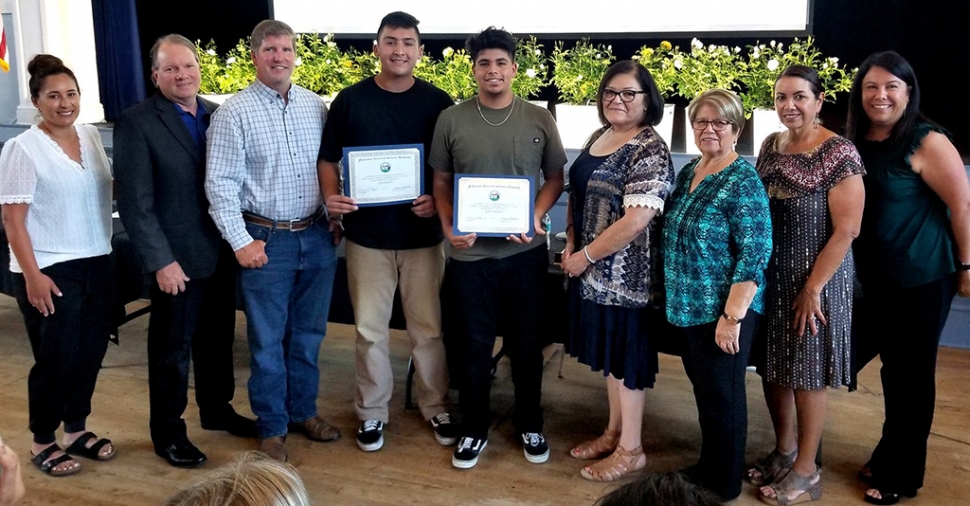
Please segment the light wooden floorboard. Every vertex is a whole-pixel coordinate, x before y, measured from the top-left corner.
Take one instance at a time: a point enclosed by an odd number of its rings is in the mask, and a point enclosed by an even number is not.
[[[492,407],[494,421],[488,445],[477,468],[462,471],[450,467],[451,449],[438,446],[418,412],[403,410],[403,384],[407,361],[406,335],[395,331],[391,348],[397,385],[391,404],[391,418],[385,433],[385,448],[373,454],[359,451],[352,437],[358,423],[354,415],[353,328],[331,324],[319,358],[322,371],[319,410],[342,430],[344,438],[334,443],[313,443],[295,434],[286,443],[292,462],[299,470],[315,504],[340,505],[589,505],[612,486],[584,481],[578,472],[583,464],[568,457],[568,448],[603,431],[608,414],[603,377],[567,357],[562,380],[556,376],[558,358],[545,369],[544,384],[545,431],[554,453],[544,466],[526,463],[511,425],[512,388],[507,365],[503,363],[493,384]],[[181,470],[170,467],[153,454],[148,434],[148,394],[145,337],[148,318],[142,317],[121,328],[122,346],[110,346],[98,384],[88,428],[115,441],[119,457],[105,464],[82,460],[84,470],[77,476],[55,479],[43,475],[30,464],[26,380],[32,360],[22,321],[13,299],[0,295],[0,436],[21,455],[28,495],[24,505],[154,505],[211,469],[232,460],[235,453],[254,448],[254,442],[200,429],[194,400],[186,413],[190,437],[210,458],[200,470]],[[970,351],[945,349],[940,353],[936,418],[930,440],[926,485],[912,505],[970,505]],[[860,504],[864,487],[854,476],[878,439],[883,413],[877,361],[861,373],[859,392],[849,393],[844,389],[832,392],[824,442],[825,494],[820,504]],[[656,388],[648,391],[643,440],[649,456],[648,471],[676,470],[694,462],[699,448],[699,431],[689,383],[678,358],[663,355]],[[754,459],[770,447],[772,435],[757,375],[748,377],[749,407],[749,459]],[[249,371],[243,316],[238,314],[236,351],[236,410],[249,414],[246,387]],[[747,485],[736,505],[758,504],[754,487]]]

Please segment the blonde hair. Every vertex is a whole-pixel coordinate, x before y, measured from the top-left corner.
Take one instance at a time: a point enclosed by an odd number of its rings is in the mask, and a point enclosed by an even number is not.
[[[722,89],[710,89],[702,93],[692,100],[688,106],[688,120],[692,122],[696,117],[698,110],[704,105],[709,105],[718,113],[720,117],[731,121],[733,125],[732,131],[738,134],[742,131],[745,124],[745,117],[742,102],[734,92]]]
[[[201,480],[168,499],[163,506],[311,506],[305,487],[294,466],[273,460],[263,453],[252,451],[240,455],[235,462],[216,469]]]

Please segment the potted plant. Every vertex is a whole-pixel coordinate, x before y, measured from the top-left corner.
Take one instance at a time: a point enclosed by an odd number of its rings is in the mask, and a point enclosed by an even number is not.
[[[196,41],[196,49],[200,62],[200,94],[205,95],[207,99],[220,103],[224,102],[229,96],[249,86],[255,78],[255,68],[250,57],[250,52],[246,40],[240,40],[234,48],[228,52],[224,59],[218,55],[214,41],[210,41],[206,46],[202,47],[200,41]]]
[[[737,89],[740,65],[740,47],[730,48],[726,46],[704,45],[700,40],[693,38],[691,44],[690,52],[685,54],[674,48],[670,54],[675,69],[674,78],[677,94],[690,101],[706,90],[717,88],[731,90]],[[693,142],[690,122],[685,120],[685,152],[693,154],[699,153]]]
[[[447,93],[457,102],[466,100],[474,96],[478,90],[478,86],[473,74],[473,63],[470,56],[464,49],[455,50],[447,46],[442,52],[443,59],[430,65],[431,72],[427,74],[425,69],[418,73],[418,68],[423,61],[416,65],[416,74],[428,76],[433,84]]]
[[[612,53],[612,46],[593,45],[586,38],[575,44],[573,48],[565,49],[562,42],[556,43],[550,59],[554,66],[552,79],[559,91],[559,97],[564,103],[556,105],[556,116],[561,138],[566,149],[581,149],[592,132],[601,126],[595,106],[597,89],[604,74],[615,59]]]
[[[753,149],[757,153],[766,137],[771,133],[785,129],[774,110],[773,87],[776,79],[784,69],[791,65],[799,64],[813,68],[818,72],[825,94],[825,101],[834,102],[837,93],[850,91],[855,72],[839,65],[838,57],[825,57],[814,45],[814,39],[810,37],[804,41],[795,38],[788,46],[786,51],[784,44],[773,40],[766,44],[756,44],[748,47],[747,60],[744,65],[744,70],[739,77],[739,81],[744,87],[741,98],[745,108],[746,116],[752,119],[753,139]]]
[[[669,101],[674,96],[677,70],[674,65],[674,61],[672,55],[675,50],[679,52],[679,48],[675,49],[669,41],[663,41],[655,48],[642,46],[632,59],[637,61],[649,71],[665,102],[663,117],[660,123],[654,128],[669,146],[672,141],[673,131],[673,117],[676,105]]]
[[[549,84],[548,71],[546,63],[547,58],[542,49],[543,45],[539,44],[533,35],[528,39],[522,39],[518,41],[515,58],[518,66],[518,72],[512,84],[512,90],[515,95],[526,100],[532,99],[538,96],[540,89]],[[548,105],[544,102],[531,101],[544,108]]]

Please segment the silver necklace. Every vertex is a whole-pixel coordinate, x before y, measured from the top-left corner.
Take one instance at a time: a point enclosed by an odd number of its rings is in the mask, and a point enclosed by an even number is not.
[[[488,120],[484,115],[480,105],[480,100],[476,97],[476,106],[480,115],[485,122],[491,126],[496,127],[500,126],[507,122],[511,115],[514,109],[515,100],[513,97],[513,101],[510,107],[510,110],[505,119],[498,123],[493,123]]]

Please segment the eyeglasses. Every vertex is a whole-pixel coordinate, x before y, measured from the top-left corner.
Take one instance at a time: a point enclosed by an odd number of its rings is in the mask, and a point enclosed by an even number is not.
[[[708,120],[702,119],[695,119],[691,121],[692,129],[699,131],[704,131],[710,125],[714,131],[724,131],[730,126],[734,124],[732,121],[723,119]]]
[[[647,91],[631,90],[624,90],[618,91],[607,88],[603,90],[601,94],[603,101],[608,103],[613,101],[618,95],[623,103],[633,102],[638,94],[647,94]]]

